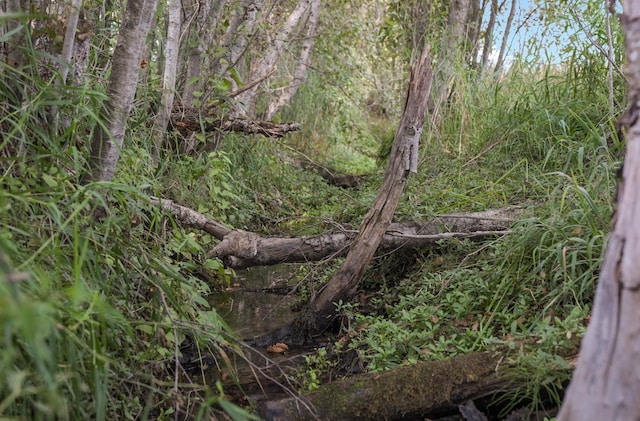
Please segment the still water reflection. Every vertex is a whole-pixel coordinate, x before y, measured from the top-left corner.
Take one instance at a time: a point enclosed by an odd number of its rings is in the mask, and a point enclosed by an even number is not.
[[[245,270],[236,271],[237,278],[232,282],[239,284],[238,288],[233,291],[222,294],[215,294],[209,297],[209,301],[212,305],[237,334],[241,338],[248,339],[261,335],[282,326],[291,320],[293,314],[290,307],[296,300],[295,296],[274,294],[259,290],[265,288],[271,288],[290,285],[295,281],[292,275],[296,270],[296,265],[281,265],[249,268]]]

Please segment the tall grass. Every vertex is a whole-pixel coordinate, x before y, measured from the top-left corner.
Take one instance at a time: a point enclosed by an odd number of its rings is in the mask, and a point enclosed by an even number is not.
[[[623,109],[623,88],[619,89],[617,116],[608,112],[606,79],[601,66],[575,60],[560,68],[545,67],[535,71],[516,64],[499,78],[479,77],[472,72],[457,74],[455,89],[441,119],[425,133],[420,172],[409,181],[396,218],[425,220],[436,214],[482,210],[510,205],[524,205],[524,213],[511,234],[475,246],[467,242],[445,242],[436,250],[426,250],[415,262],[420,268],[391,291],[378,292],[372,299],[386,308],[383,314],[357,312],[357,308],[344,307],[345,314],[353,318],[352,330],[358,334],[350,345],[372,369],[379,370],[424,359],[439,359],[474,350],[499,349],[508,352],[510,362],[521,377],[530,379],[510,401],[512,406],[526,399],[540,405],[543,398],[558,399],[570,372],[564,357],[575,354],[588,319],[606,241],[623,146],[614,122]]]
[[[196,385],[187,372],[174,370],[183,355],[180,346],[187,336],[195,339],[202,353],[215,353],[221,344],[234,343],[229,330],[205,298],[213,286],[195,275],[205,251],[195,235],[188,235],[149,201],[149,193],[159,185],[146,160],[130,158],[136,153],[126,152],[116,182],[83,184],[79,183],[87,168],[88,142],[95,126],[102,124],[98,111],[104,96],[100,87],[71,87],[53,83],[57,75],[53,69],[51,80],[42,79],[38,51],[26,49],[33,61],[20,69],[4,65],[0,74],[0,124],[3,134],[0,149],[0,369],[0,418],[41,420],[60,419],[160,419],[168,417],[207,418],[220,411],[219,402],[233,414],[234,419],[247,419],[251,416],[230,404],[214,383]],[[228,281],[222,271],[211,273],[211,280]],[[200,175],[210,184],[219,175],[211,172]],[[184,383],[194,383],[187,393],[177,385]],[[184,183],[194,183],[193,178],[183,177]]]

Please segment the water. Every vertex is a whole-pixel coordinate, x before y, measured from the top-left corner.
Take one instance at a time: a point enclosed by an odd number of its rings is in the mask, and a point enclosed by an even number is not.
[[[240,338],[249,339],[262,335],[287,324],[295,316],[291,309],[296,300],[294,294],[282,295],[266,292],[261,289],[284,287],[295,282],[291,274],[295,273],[297,266],[281,264],[276,266],[255,267],[237,271],[233,291],[221,294],[214,294],[208,299],[212,305]]]
[[[256,267],[236,271],[236,277],[232,291],[210,296],[209,301],[216,310],[239,337],[245,339],[251,339],[286,325],[295,315],[291,308],[297,300],[296,294],[284,295],[266,292],[261,289],[267,288],[276,289],[296,284],[295,275],[298,265],[280,265],[265,267]],[[244,359],[235,359],[233,370],[237,378],[237,383],[230,377],[223,383],[226,392],[233,390],[238,384],[242,385],[242,393],[251,401],[255,403],[265,400],[287,396],[280,385],[259,376],[261,381],[257,381],[256,372]],[[278,378],[284,385],[289,383],[282,377],[285,371],[293,373],[296,367],[304,362],[303,349],[294,349],[285,354],[269,354],[265,348],[252,351],[245,350],[245,357],[258,367],[262,367],[273,378]],[[220,378],[221,374],[214,365],[208,369],[208,377],[215,379]]]

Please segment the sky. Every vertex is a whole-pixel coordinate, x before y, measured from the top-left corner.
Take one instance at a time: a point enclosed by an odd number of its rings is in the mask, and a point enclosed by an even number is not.
[[[558,64],[568,58],[563,53],[564,47],[570,46],[572,34],[580,39],[587,41],[587,36],[575,19],[570,19],[574,23],[567,25],[567,21],[558,21],[547,27],[541,23],[536,12],[536,4],[530,0],[516,0],[516,11],[508,40],[505,62],[506,64],[517,55],[521,55],[529,60],[544,63]],[[501,43],[511,2],[507,0],[505,9],[497,19],[495,31],[495,38],[492,54],[493,59],[497,58]],[[574,7],[578,16],[584,17],[584,2],[574,1]],[[539,52],[538,57],[526,54],[531,52],[530,48],[532,39],[537,46]],[[557,5],[558,9],[567,16],[571,16],[568,8]],[[584,27],[589,27],[588,22],[583,21]],[[484,22],[488,20],[488,11]],[[605,2],[601,1],[603,9]],[[548,0],[549,4],[554,1]]]

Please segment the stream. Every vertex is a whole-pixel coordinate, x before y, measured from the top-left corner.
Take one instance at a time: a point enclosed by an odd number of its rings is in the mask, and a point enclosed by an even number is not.
[[[298,300],[297,294],[285,294],[295,282],[295,277],[298,266],[281,264],[272,266],[256,267],[236,271],[236,276],[229,291],[211,295],[208,300],[239,338],[250,339],[286,325],[295,315],[291,308]],[[287,396],[282,387],[263,378],[257,379],[255,367],[240,358],[235,358],[234,362],[238,383],[233,382],[231,377],[227,378],[213,366],[209,372],[210,377],[223,379],[223,383],[226,393],[241,385],[240,394],[255,404],[261,401],[281,398]],[[255,352],[246,351],[246,356],[254,365],[263,369],[288,388],[295,390],[296,386],[288,383],[286,377],[291,376],[295,378],[298,367],[305,364],[304,355],[309,353],[310,349],[292,349],[283,354],[273,354],[258,348]]]
[[[275,294],[264,289],[286,289],[287,285],[291,285],[290,279],[298,267],[294,265],[281,264],[273,266],[255,267],[237,271],[233,288],[228,292],[210,296],[209,301],[216,310],[239,337],[246,339],[261,335],[284,325],[294,317],[291,307],[297,299],[295,295]]]

